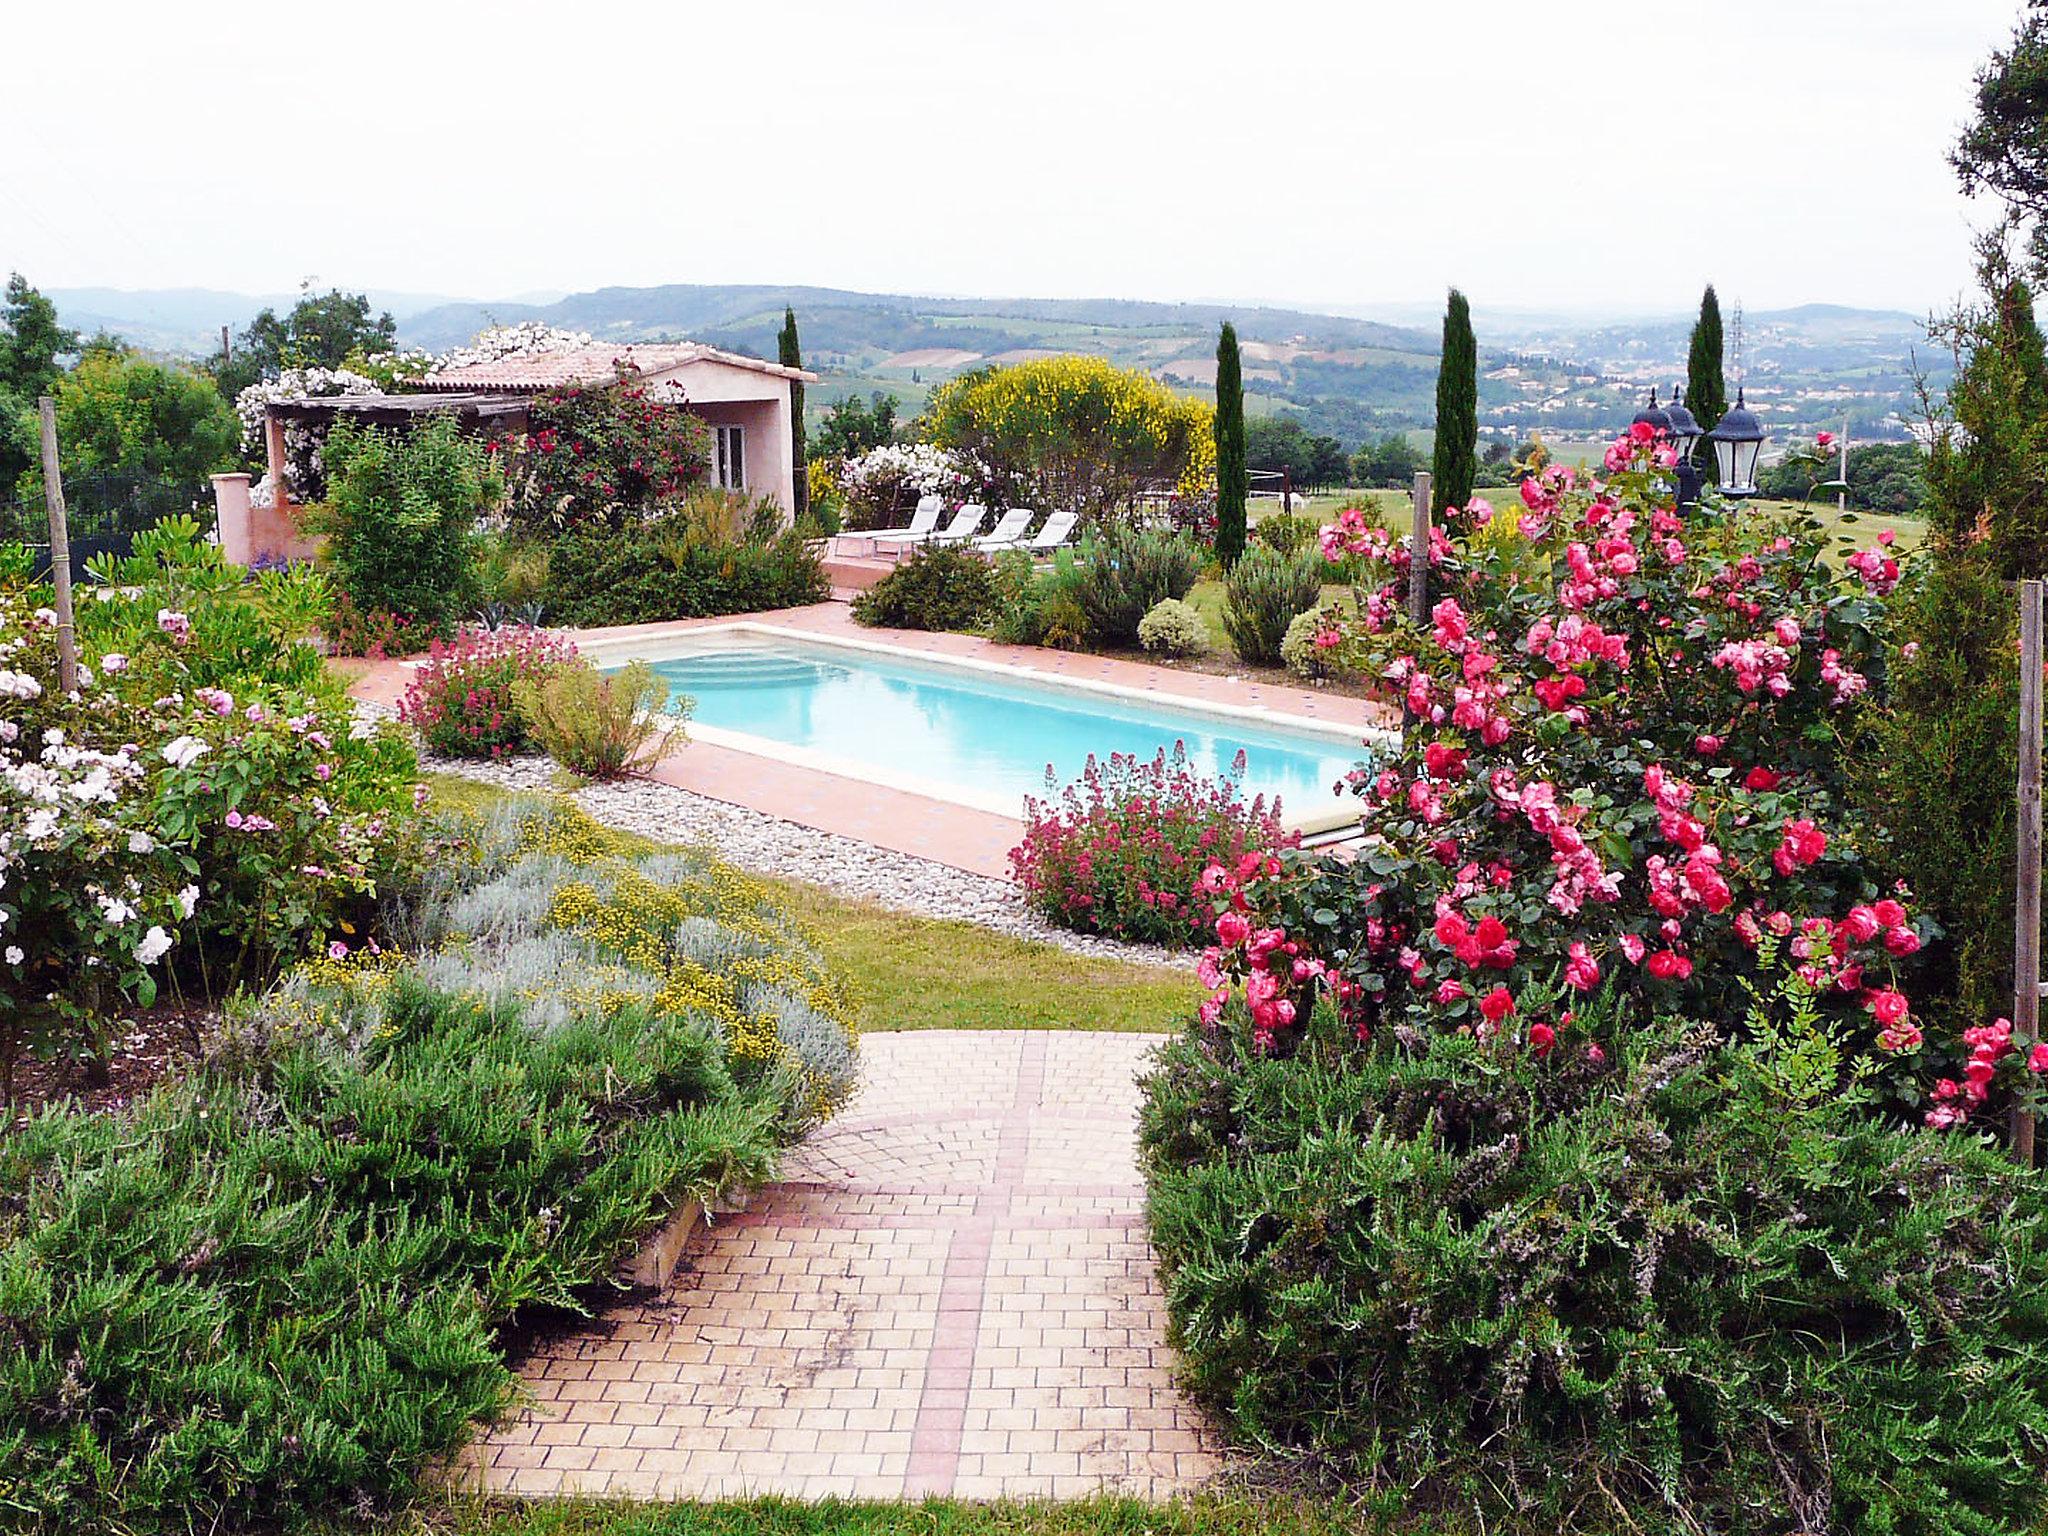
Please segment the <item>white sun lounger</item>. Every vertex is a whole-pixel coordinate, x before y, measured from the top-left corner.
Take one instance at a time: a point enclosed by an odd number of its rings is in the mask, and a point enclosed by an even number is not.
[[[1052,514],[1041,529],[1028,539],[1014,539],[1002,546],[982,545],[984,549],[994,550],[1000,548],[1021,549],[1034,556],[1050,554],[1069,543],[1079,515],[1072,511],[1060,511]]]
[[[979,530],[987,514],[987,509],[980,504],[967,503],[962,506],[948,525],[944,528],[928,535],[925,542],[932,544],[949,544],[960,543],[972,538]]]
[[[1025,529],[1036,516],[1035,508],[1012,508],[1005,511],[992,533],[973,539],[975,549],[985,552],[1011,547],[1018,543]]]
[[[935,528],[944,509],[943,499],[936,495],[925,495],[917,504],[910,524],[905,529],[875,532],[866,536],[873,546],[907,544],[923,542]]]

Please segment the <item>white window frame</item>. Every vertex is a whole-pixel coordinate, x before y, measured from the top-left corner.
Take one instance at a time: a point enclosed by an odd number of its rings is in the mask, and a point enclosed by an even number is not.
[[[715,483],[721,488],[744,492],[746,488],[745,457],[745,428],[739,424],[714,424],[714,462],[713,467]]]

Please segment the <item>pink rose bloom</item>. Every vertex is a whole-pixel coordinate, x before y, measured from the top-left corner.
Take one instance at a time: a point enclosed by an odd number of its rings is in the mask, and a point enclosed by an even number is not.
[[[1219,943],[1226,948],[1236,948],[1244,943],[1250,932],[1250,923],[1243,914],[1232,911],[1223,914],[1216,919],[1215,930]]]

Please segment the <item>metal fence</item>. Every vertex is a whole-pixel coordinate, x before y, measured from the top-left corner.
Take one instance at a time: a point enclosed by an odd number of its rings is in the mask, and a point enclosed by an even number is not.
[[[216,513],[207,487],[145,475],[108,473],[67,478],[64,487],[73,570],[82,573],[88,561],[103,555],[123,558],[131,551],[134,537],[174,515],[191,515],[210,530]],[[45,502],[39,496],[0,501],[0,542],[27,545],[41,575],[49,566],[48,522]]]

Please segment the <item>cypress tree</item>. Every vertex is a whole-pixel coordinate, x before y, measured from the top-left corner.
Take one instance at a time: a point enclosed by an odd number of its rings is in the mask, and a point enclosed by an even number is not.
[[[1477,355],[1468,302],[1456,288],[1449,290],[1436,395],[1435,444],[1432,464],[1433,506],[1437,511],[1466,504],[1472,495],[1476,464],[1477,402]]]
[[[1703,430],[1709,431],[1717,425],[1728,409],[1723,368],[1723,334],[1720,310],[1715,290],[1710,283],[1704,291],[1698,319],[1691,333],[1685,399],[1688,408]],[[1712,446],[1703,437],[1696,447],[1696,457],[1703,461],[1712,455]]]
[[[792,380],[790,387],[790,406],[792,421],[793,510],[796,516],[802,517],[808,509],[807,449],[804,416],[804,384]],[[802,368],[800,343],[793,306],[786,306],[785,323],[779,338],[779,361],[784,367]]]
[[[1225,566],[1234,564],[1245,548],[1248,486],[1242,378],[1238,343],[1233,324],[1227,321],[1222,324],[1217,350],[1216,397],[1214,424],[1218,492],[1216,550]]]

